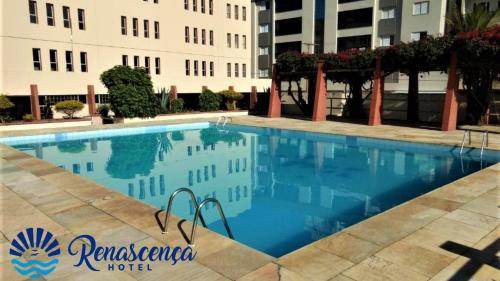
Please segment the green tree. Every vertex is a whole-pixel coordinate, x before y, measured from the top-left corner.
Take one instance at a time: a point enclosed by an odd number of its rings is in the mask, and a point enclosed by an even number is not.
[[[219,109],[222,101],[222,96],[208,89],[204,89],[206,90],[203,90],[201,94],[200,93],[199,102],[200,110],[203,111],[214,111]]]
[[[63,101],[59,102],[55,105],[55,109],[57,112],[61,112],[65,114],[69,119],[73,119],[75,114],[83,109],[84,105],[82,102],[74,100],[66,100],[68,101]]]
[[[446,19],[447,23],[451,27],[450,34],[456,34],[462,32],[483,31],[496,25],[500,23],[500,9],[498,9],[493,13],[488,12],[483,6],[479,5],[475,5],[471,13],[462,14],[458,9],[454,9]]]
[[[11,118],[10,117],[8,114],[8,111],[9,109],[14,107],[15,105],[15,104],[11,102],[9,98],[5,95],[0,95],[0,119],[1,123],[4,123]]]
[[[236,102],[239,100],[241,100],[243,97],[244,96],[240,93],[233,90],[225,90],[219,93],[226,99],[226,106],[228,110],[236,110],[237,108]]]
[[[100,75],[101,80],[108,90],[110,97],[110,107],[117,117],[132,118],[138,117],[143,118],[155,117],[160,111],[160,104],[153,90],[153,85],[150,77],[143,68],[131,68],[127,66],[116,66]]]

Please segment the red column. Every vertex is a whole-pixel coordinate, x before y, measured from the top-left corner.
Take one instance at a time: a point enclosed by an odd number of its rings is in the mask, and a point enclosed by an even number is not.
[[[208,90],[208,87],[206,86],[202,86],[202,92]]]
[[[30,85],[31,96],[30,100],[31,104],[31,112],[34,119],[35,120],[41,120],[41,115],[39,101],[39,97],[38,88],[37,84],[34,84]]]
[[[372,93],[371,97],[371,101],[369,119],[369,125],[374,126],[381,125],[381,118],[382,96],[382,83],[383,78],[381,74],[381,59],[377,57],[376,64],[374,74],[374,80]]]
[[[442,122],[442,131],[449,131],[456,129],[457,122],[458,104],[457,99],[458,87],[457,64],[457,54],[452,52],[448,73],[448,78],[447,87],[444,106]]]
[[[277,67],[275,64],[273,68],[272,80],[270,98],[268,112],[268,117],[271,118],[277,118],[281,117],[281,102],[279,92],[279,86],[278,86],[280,82],[278,78],[278,72]]]
[[[227,88],[231,91],[234,91],[234,86],[230,86]]]
[[[315,96],[313,112],[312,121],[326,121],[326,111],[327,89],[326,80],[324,76],[324,61],[319,61],[317,67],[316,83],[315,90]]]
[[[95,92],[94,85],[88,85],[87,88],[87,102],[89,113],[90,116],[94,116],[96,113],[96,109]]]
[[[256,86],[252,86],[251,89],[250,98],[249,107],[250,109],[254,109],[257,103],[257,88]]]
[[[178,97],[177,87],[174,85],[173,84],[170,88],[170,94],[173,99],[177,99]]]

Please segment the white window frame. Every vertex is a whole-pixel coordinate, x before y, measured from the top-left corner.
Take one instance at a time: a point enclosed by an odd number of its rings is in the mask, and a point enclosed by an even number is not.
[[[413,4],[413,15],[424,15],[429,14],[430,6],[430,2],[428,1],[423,1],[421,2],[417,2]],[[424,11],[423,7],[427,7],[426,8]]]
[[[386,7],[381,9],[381,19],[394,19],[395,17],[395,7]]]

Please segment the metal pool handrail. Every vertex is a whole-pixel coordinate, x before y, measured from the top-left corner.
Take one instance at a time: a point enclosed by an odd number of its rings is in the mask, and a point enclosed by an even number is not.
[[[168,224],[170,216],[172,206],[174,198],[180,193],[183,192],[187,192],[191,197],[193,204],[198,212],[199,206],[195,196],[192,190],[188,188],[180,188],[175,191],[172,194],[169,199],[166,214],[162,231],[162,235],[168,233]],[[203,226],[206,227],[206,224],[203,218],[200,213],[200,219]],[[195,221],[196,219],[198,217],[195,217]]]
[[[226,230],[229,237],[229,238],[234,239],[233,235],[230,228],[221,206],[220,202],[217,199],[213,198],[208,198],[201,202],[196,211],[191,232],[189,243],[190,246],[194,246],[197,223],[198,218],[199,216],[201,220],[202,219],[201,214],[202,207],[206,204],[210,202],[214,203],[217,206],[219,214],[222,220]]]

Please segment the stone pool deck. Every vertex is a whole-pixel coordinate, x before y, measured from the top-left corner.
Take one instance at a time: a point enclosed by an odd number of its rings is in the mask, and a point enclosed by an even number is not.
[[[92,272],[85,267],[74,268],[75,259],[66,252],[67,243],[80,234],[92,234],[99,244],[125,245],[131,243],[139,245],[186,245],[177,225],[181,221],[173,216],[168,235],[162,235],[154,219],[156,209],[43,161],[4,145],[0,145],[0,272],[2,280],[25,280],[11,267],[9,254],[10,242],[18,232],[28,227],[42,227],[54,233],[62,244],[61,262],[53,273],[44,278],[50,280],[308,280],[498,280],[500,275],[498,260],[500,213],[498,207],[500,200],[500,163],[456,181],[277,259],[264,254],[203,228],[198,228],[196,247],[198,252],[195,261],[171,266],[153,263],[153,271],[133,272],[108,272],[104,263],[102,272]],[[270,127],[352,135],[460,146],[463,131],[447,132],[391,126],[372,127],[334,122],[312,123],[308,121],[251,117],[234,118],[234,123]],[[100,127],[6,133],[1,136],[30,135],[43,133],[92,130]],[[490,149],[500,150],[500,138],[496,135],[490,135]],[[477,147],[481,140],[479,134],[473,136],[472,146]],[[141,126],[135,124],[106,126],[105,128]],[[185,222],[182,229],[190,229],[190,222]],[[173,121],[160,124],[177,123]]]

